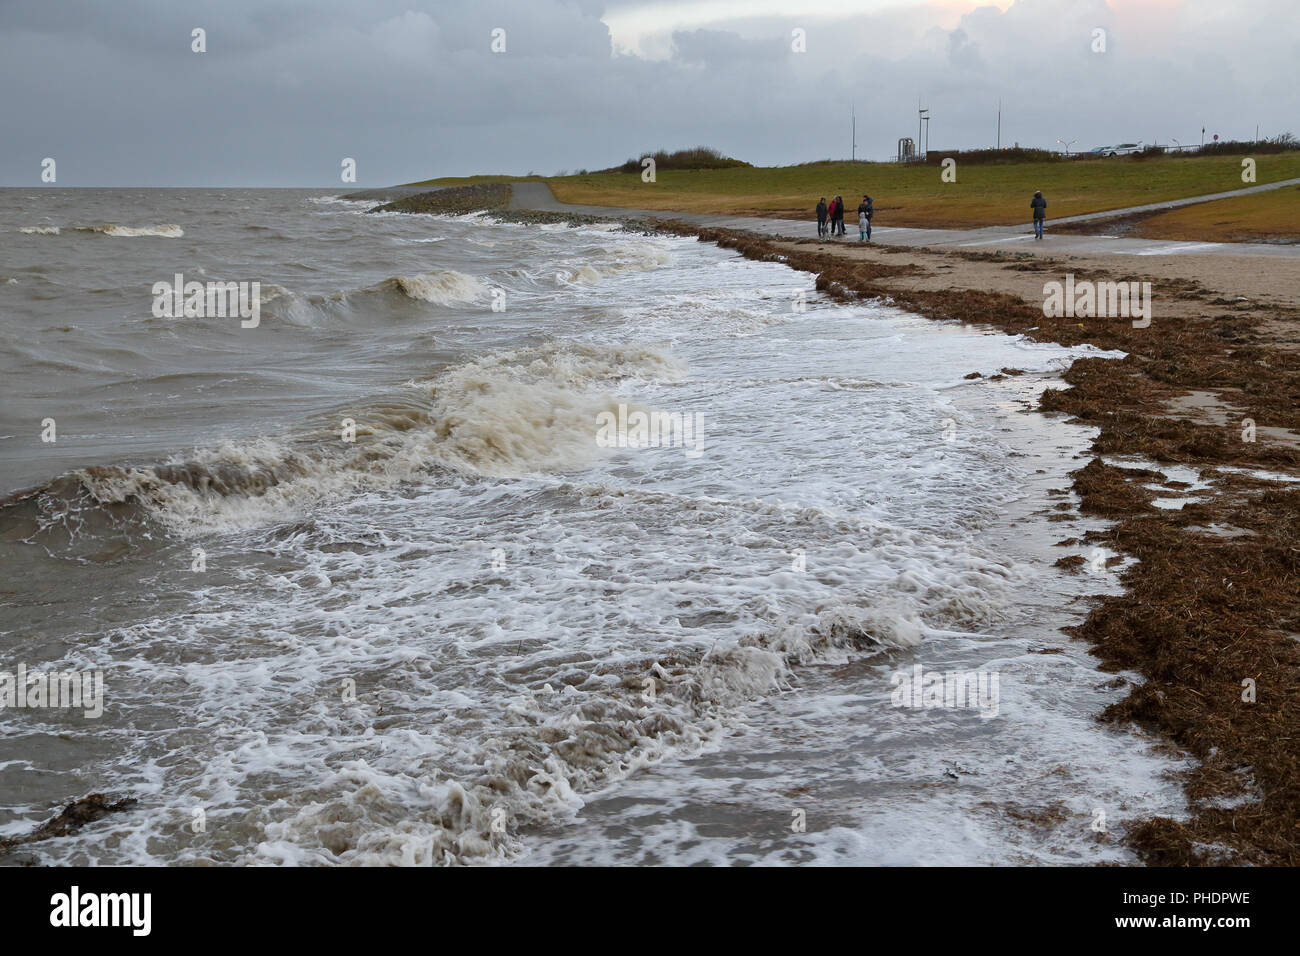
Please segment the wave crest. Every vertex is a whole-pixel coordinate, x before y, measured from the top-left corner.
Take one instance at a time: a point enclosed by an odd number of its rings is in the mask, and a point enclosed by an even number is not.
[[[98,224],[94,225],[73,227],[76,231],[98,233],[115,237],[155,237],[178,238],[184,236],[184,230],[177,224],[162,224],[137,227],[124,226],[115,224]]]
[[[441,305],[448,305],[465,302],[472,302],[486,294],[488,288],[480,279],[454,270],[436,270],[436,271],[409,276],[393,276],[378,285],[381,290],[398,292],[409,298]]]
[[[23,498],[40,500],[46,512],[71,513],[85,508],[134,509],[180,536],[261,526],[290,518],[317,501],[417,480],[439,468],[463,474],[505,477],[577,471],[605,453],[595,442],[597,414],[617,411],[617,400],[602,388],[630,378],[676,379],[684,367],[665,353],[649,347],[554,344],[500,353],[448,369],[424,383],[407,383],[411,393],[403,398],[338,413],[354,421],[355,441],[345,441],[336,423],[291,440],[260,439],[227,443],[156,465],[83,467]],[[15,498],[0,513],[8,520]]]

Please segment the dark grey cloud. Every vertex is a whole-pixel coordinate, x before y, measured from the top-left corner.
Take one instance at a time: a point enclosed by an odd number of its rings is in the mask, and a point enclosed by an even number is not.
[[[1226,7],[1203,0],[1147,4],[1118,0],[1020,0],[1005,10],[982,6],[956,18],[929,4],[872,5],[852,16],[840,5],[752,17],[741,2],[706,25],[680,23],[683,4],[642,4],[644,21],[663,25],[648,57],[618,54],[603,16],[627,7],[588,0],[372,0],[368,2],[209,0],[180,4],[163,0],[10,0],[0,7],[0,88],[5,102],[0,184],[36,185],[46,155],[58,161],[59,185],[339,185],[340,160],[355,157],[361,186],[476,172],[546,172],[614,164],[645,149],[706,143],[762,165],[847,155],[849,104],[857,111],[859,155],[886,159],[900,136],[915,135],[918,97],[932,110],[931,147],[992,145],[997,100],[1004,102],[1003,141],[1048,146],[1061,136],[1087,146],[1130,139],[1195,140],[1203,124],[1229,138],[1300,129],[1300,100],[1295,77],[1300,45],[1291,0],[1249,0]],[[190,30],[207,30],[207,53],[190,52]],[[491,30],[505,28],[507,52],[491,53]],[[1107,53],[1091,52],[1091,32],[1107,29]],[[808,53],[790,50],[794,28],[806,31]]]

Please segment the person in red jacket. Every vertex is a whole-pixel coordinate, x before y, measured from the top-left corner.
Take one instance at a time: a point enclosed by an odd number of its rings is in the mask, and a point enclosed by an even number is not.
[[[836,221],[839,208],[839,202],[838,197],[833,197],[830,202],[828,208],[828,216],[830,227],[830,234],[833,238],[836,234]]]

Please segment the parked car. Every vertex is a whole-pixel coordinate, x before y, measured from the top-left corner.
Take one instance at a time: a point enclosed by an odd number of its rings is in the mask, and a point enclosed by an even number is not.
[[[1138,153],[1142,151],[1143,147],[1141,143],[1123,143],[1107,148],[1102,155],[1109,156],[1130,155]]]
[[[1099,157],[1107,155],[1113,147],[1107,146],[1099,146],[1090,150],[1088,154]]]

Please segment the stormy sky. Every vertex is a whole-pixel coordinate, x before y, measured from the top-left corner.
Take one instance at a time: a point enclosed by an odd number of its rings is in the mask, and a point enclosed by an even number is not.
[[[1074,150],[1125,141],[1198,143],[1202,133],[1237,139],[1300,131],[1300,24],[1294,0],[1006,0],[990,4],[894,0],[272,0],[5,0],[0,6],[1,185],[39,185],[43,158],[57,160],[57,186],[152,185],[340,186],[341,160],[355,158],[359,187],[478,172],[543,173],[610,166],[654,148],[708,145],[762,166],[850,156],[850,108],[856,110],[858,158],[890,159],[900,136],[916,136],[918,100],[931,111],[930,149],[993,146],[998,100],[1002,102],[1002,142],[1051,148],[1075,139]],[[206,52],[192,51],[195,28],[205,30]],[[495,29],[504,30],[505,52],[492,52]],[[1094,52],[1096,29],[1105,29],[1105,52]],[[807,49],[797,53],[795,31],[801,31]]]

